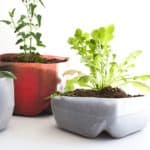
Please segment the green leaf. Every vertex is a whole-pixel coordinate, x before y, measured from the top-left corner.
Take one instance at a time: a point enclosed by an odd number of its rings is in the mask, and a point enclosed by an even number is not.
[[[24,50],[28,50],[28,49],[27,45],[22,45],[24,46],[20,46],[20,49]]]
[[[41,25],[41,19],[42,19],[41,15],[37,15],[37,20],[39,28]]]
[[[45,44],[44,45],[42,41],[38,41],[37,44],[37,46],[44,47],[46,47]]]
[[[105,28],[101,27],[103,28],[93,30],[91,34],[93,38],[97,41],[100,41],[104,36],[105,32]]]
[[[31,3],[29,6],[31,14],[32,18],[33,17],[35,9],[37,6],[36,4]]]
[[[82,30],[78,28],[77,30],[76,28],[75,35],[74,36],[78,38],[80,38],[82,35]]]
[[[150,86],[149,86],[144,83],[136,81],[132,81],[134,82],[130,82],[130,83],[141,91],[145,93],[150,94]]]
[[[16,35],[19,36],[21,36],[22,39],[25,39],[33,35],[30,33],[20,32]]]
[[[19,24],[25,21],[23,20],[27,17],[25,15],[21,15],[18,21]]]
[[[123,65],[126,65],[134,61],[142,52],[141,50],[137,50],[135,51],[130,53],[125,59],[123,63]]]
[[[40,40],[42,34],[38,32],[37,32],[35,36],[37,40]]]
[[[16,35],[19,36],[23,36],[24,37],[25,36],[25,32],[20,32]]]
[[[37,34],[31,33],[34,37],[36,40],[36,42],[37,46],[44,47],[46,47],[40,39],[42,34],[38,32],[36,33]]]
[[[15,30],[15,33],[19,31],[25,27],[26,25],[27,27],[27,23],[23,22],[17,26]]]
[[[137,66],[134,64],[130,64],[126,67],[131,68],[133,68]]]
[[[10,17],[14,17],[14,14],[16,9],[14,8],[13,10],[9,12]]]
[[[118,67],[117,68],[117,63],[115,62],[113,62],[111,63],[110,64],[109,77],[111,80],[113,78],[115,73],[117,73],[114,71],[116,71]]]
[[[74,38],[71,37],[68,39],[68,43],[71,45],[73,45],[74,41]]]
[[[39,1],[44,8],[45,6],[42,0],[39,0]]]
[[[113,39],[113,33],[115,28],[114,25],[108,25],[110,26],[102,27],[98,29],[93,30],[91,34],[93,38],[97,41],[100,41],[105,44],[106,43],[107,43]]]
[[[11,23],[11,21],[5,20],[0,20],[0,22],[2,22],[8,25],[12,24]]]
[[[2,77],[9,78],[16,79],[16,76],[12,73],[8,71],[0,71],[0,78],[4,78]]]
[[[136,80],[150,80],[150,75],[143,75],[139,76],[134,76],[133,79]]]
[[[96,48],[96,41],[93,39],[91,39],[88,43],[90,49],[95,50]]]
[[[31,50],[35,51],[36,49],[36,48],[32,46],[31,48],[30,46],[30,50]]]
[[[115,28],[113,24],[110,25],[106,27],[105,36],[105,42],[108,42],[112,40],[113,38],[113,33]]]
[[[65,86],[65,92],[74,90],[75,89],[74,85],[76,81],[75,79],[69,79],[71,80],[67,80]]]
[[[24,35],[24,39],[28,39],[27,38],[32,36],[32,34],[30,33],[28,33]]]
[[[87,84],[90,80],[90,76],[86,75],[82,76],[77,80],[77,83],[81,86],[87,86]]]
[[[23,39],[18,39],[20,40],[17,40],[16,44],[22,43],[23,41]]]

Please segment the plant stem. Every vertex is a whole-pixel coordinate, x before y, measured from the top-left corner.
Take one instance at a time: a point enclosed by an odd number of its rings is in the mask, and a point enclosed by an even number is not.
[[[16,25],[13,17],[11,17],[10,16],[11,20],[14,30],[16,29]]]
[[[29,6],[29,4],[26,4],[30,2],[27,2],[25,5],[26,6],[27,14],[27,15],[29,19],[28,22],[29,20],[29,33],[33,32],[32,31],[32,19],[34,18],[32,18]],[[32,37],[30,35],[29,42],[29,54],[31,54],[32,50],[31,51],[32,43]]]
[[[31,34],[32,32],[32,18],[31,16],[29,25],[30,31]],[[32,43],[32,37],[30,37],[30,49],[29,53],[31,54],[31,53],[32,49],[31,51]]]

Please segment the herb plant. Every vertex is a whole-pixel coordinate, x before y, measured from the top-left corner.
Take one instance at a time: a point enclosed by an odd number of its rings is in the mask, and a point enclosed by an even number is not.
[[[116,54],[113,53],[110,44],[110,42],[113,38],[114,29],[115,29],[114,25],[107,25],[109,26],[99,28],[94,30],[90,33],[83,32],[81,29],[76,29],[74,36],[69,38],[68,42],[71,46],[71,48],[77,51],[81,58],[81,62],[89,69],[89,74],[79,73],[74,77],[66,81],[65,91],[71,91],[75,89],[76,85],[80,86],[80,87],[89,89],[100,90],[106,87],[112,86],[113,87],[119,87],[126,84],[131,84],[145,91],[150,92],[150,86],[146,85],[144,81],[150,79],[150,75],[147,75],[133,76],[129,74],[129,69],[134,68],[135,66],[135,61],[138,56],[143,52],[139,50],[130,53],[121,63],[116,61]]]
[[[32,59],[32,56],[35,55],[37,60],[34,61],[39,61],[40,57],[39,53],[36,52],[38,46],[39,47],[45,47],[45,46],[41,40],[41,38],[42,34],[39,32],[37,32],[41,25],[42,16],[41,15],[37,13],[37,7],[40,5],[44,6],[44,3],[41,1],[43,0],[22,0],[23,5],[25,6],[26,12],[25,14],[19,15],[21,16],[17,19],[16,20],[15,13],[16,9],[15,8],[9,12],[9,18],[11,19],[6,20],[2,20],[0,21],[8,25],[9,25],[13,28],[15,35],[16,33],[17,39],[16,44],[19,45],[20,49],[24,51],[22,59],[24,56],[25,61],[31,61],[27,59]]]

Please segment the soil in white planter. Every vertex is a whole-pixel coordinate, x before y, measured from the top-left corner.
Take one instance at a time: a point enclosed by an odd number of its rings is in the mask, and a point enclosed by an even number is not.
[[[14,86],[13,79],[9,78],[0,78],[0,131],[6,128],[10,120],[13,113],[14,105]]]
[[[109,86],[110,87],[106,87],[101,90],[93,90],[81,89],[77,89],[73,91],[65,92],[67,93],[62,93],[58,92],[57,94],[62,96],[66,96],[81,97],[94,97],[109,98],[122,98],[135,97],[144,96],[142,95],[130,95],[126,93],[126,92],[121,89],[116,87],[117,88],[113,88]]]

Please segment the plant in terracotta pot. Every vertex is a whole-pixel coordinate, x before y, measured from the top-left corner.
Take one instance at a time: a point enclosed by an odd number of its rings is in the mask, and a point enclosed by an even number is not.
[[[41,39],[42,34],[38,31],[41,26],[42,20],[42,16],[38,12],[37,8],[45,5],[41,0],[22,0],[22,4],[24,5],[26,13],[19,16],[19,18],[16,17],[16,9],[11,10],[9,13],[9,19],[5,20],[1,20],[1,22],[6,24],[12,27],[14,32],[17,38],[16,44],[20,47],[21,53],[17,54],[4,54],[0,55],[0,60],[3,65],[7,65],[12,72],[16,75],[17,79],[15,82],[15,109],[14,113],[18,115],[33,116],[37,115],[44,111],[47,111],[50,106],[50,102],[45,101],[44,98],[50,93],[55,92],[56,86],[59,81],[57,75],[57,69],[58,63],[67,61],[67,59],[62,57],[53,56],[45,55],[41,55],[37,50],[38,47],[45,47],[45,45]]]
[[[12,81],[16,78],[15,77],[11,72],[5,71],[0,71],[0,94],[1,92],[0,101],[0,131],[6,128],[9,122],[13,112],[14,106],[14,81]]]
[[[59,127],[78,134],[88,137],[95,137],[99,135],[102,131],[107,131],[111,136],[116,138],[123,137],[130,134],[138,131],[142,129],[145,125],[149,116],[147,109],[150,105],[149,100],[146,96],[140,95],[130,95],[125,92],[122,88],[123,84],[124,85],[130,84],[141,90],[145,92],[150,93],[150,87],[146,85],[145,81],[150,79],[150,75],[132,75],[129,73],[129,69],[133,69],[135,66],[135,60],[141,53],[140,49],[131,53],[121,62],[117,62],[117,55],[111,51],[110,42],[113,38],[114,29],[114,25],[110,25],[108,26],[99,28],[94,30],[90,33],[83,32],[81,29],[77,29],[73,37],[70,37],[68,41],[72,49],[76,50],[79,55],[80,55],[81,61],[88,69],[89,73],[83,73],[79,71],[70,70],[64,73],[74,75],[74,77],[67,80],[65,86],[65,92],[55,92],[52,96],[52,109],[57,123]]]

